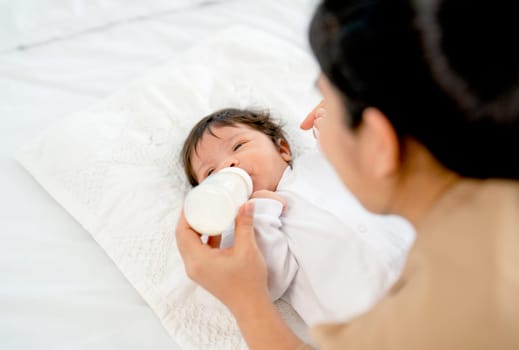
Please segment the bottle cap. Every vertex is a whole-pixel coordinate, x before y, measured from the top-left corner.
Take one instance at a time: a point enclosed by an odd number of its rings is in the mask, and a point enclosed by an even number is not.
[[[223,172],[233,173],[238,175],[242,178],[245,183],[247,187],[247,194],[249,198],[252,193],[253,189],[253,183],[251,178],[248,173],[244,170],[238,167],[226,167],[217,172],[220,173],[225,173]]]

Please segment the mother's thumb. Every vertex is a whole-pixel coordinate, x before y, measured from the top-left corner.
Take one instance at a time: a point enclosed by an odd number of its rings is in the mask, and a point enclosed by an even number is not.
[[[252,200],[250,200],[242,205],[239,210],[235,223],[235,245],[238,246],[245,244],[255,243],[253,223],[254,204]]]

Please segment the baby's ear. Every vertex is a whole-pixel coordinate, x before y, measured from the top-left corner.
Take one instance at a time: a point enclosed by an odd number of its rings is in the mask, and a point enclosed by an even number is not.
[[[287,141],[283,139],[278,139],[278,149],[280,153],[282,158],[287,162],[291,162],[291,160],[292,160],[290,147]]]

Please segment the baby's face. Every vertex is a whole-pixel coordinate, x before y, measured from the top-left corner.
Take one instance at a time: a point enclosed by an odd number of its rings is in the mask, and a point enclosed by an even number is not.
[[[212,133],[206,131],[198,143],[196,151],[191,156],[191,163],[196,179],[200,182],[210,175],[226,167],[236,166],[243,169],[251,176],[253,183],[253,191],[262,190],[275,191],[283,173],[291,158],[289,146],[283,141],[279,147],[273,143],[270,137],[245,125],[238,124],[234,126],[211,127]]]

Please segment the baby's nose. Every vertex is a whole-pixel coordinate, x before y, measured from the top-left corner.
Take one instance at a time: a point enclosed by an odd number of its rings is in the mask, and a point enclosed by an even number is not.
[[[239,165],[239,163],[237,159],[231,159],[229,160],[228,161],[226,167],[238,167]]]

